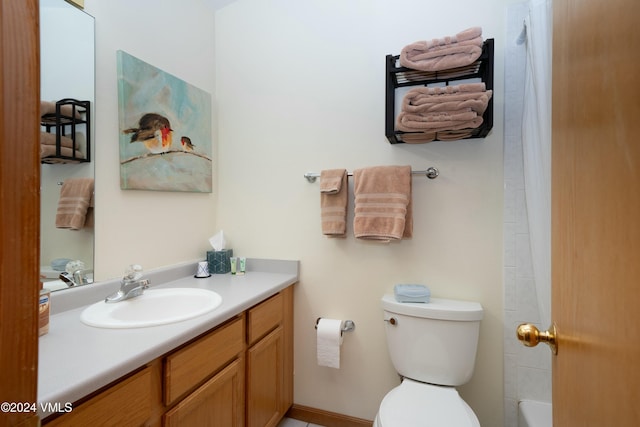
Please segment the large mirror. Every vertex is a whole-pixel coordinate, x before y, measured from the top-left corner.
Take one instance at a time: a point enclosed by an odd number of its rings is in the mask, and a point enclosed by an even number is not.
[[[41,89],[42,109],[58,101],[71,98],[82,101],[89,101],[90,110],[89,125],[79,125],[77,131],[79,138],[78,144],[85,144],[82,150],[86,153],[88,144],[91,161],[77,162],[54,161],[41,164],[41,273],[45,282],[51,281],[46,287],[52,290],[67,289],[66,285],[58,281],[52,281],[60,276],[59,266],[65,259],[82,261],[85,270],[92,270],[94,263],[94,230],[92,217],[96,207],[91,208],[81,229],[61,228],[55,224],[61,197],[61,189],[65,182],[79,182],[75,178],[94,178],[95,146],[94,130],[95,114],[95,47],[94,18],[75,6],[63,0],[40,0],[41,66]],[[41,152],[46,148],[41,137]],[[55,134],[55,128],[48,131]],[[56,264],[57,270],[53,268],[52,263]],[[47,132],[44,126],[40,129]]]

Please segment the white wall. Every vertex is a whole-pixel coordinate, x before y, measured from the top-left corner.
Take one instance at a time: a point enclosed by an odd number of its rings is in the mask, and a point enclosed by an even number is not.
[[[505,0],[436,3],[413,0],[382,1],[292,0],[238,0],[216,13],[216,90],[219,107],[219,132],[220,148],[218,225],[225,230],[236,255],[301,259],[301,279],[295,295],[295,403],[373,420],[382,396],[399,382],[387,355],[379,298],[397,283],[425,283],[431,287],[433,295],[480,301],[485,309],[476,372],[471,382],[459,390],[481,419],[482,426],[502,426],[503,402],[502,206],[503,200],[503,68]],[[495,37],[495,63],[494,128],[487,139],[390,146],[384,135],[384,58],[412,41],[449,35],[475,25],[482,26],[485,38]],[[345,239],[328,239],[320,233],[318,184],[309,184],[303,177],[304,172],[339,167],[351,170],[363,166],[409,164],[416,170],[436,165],[442,174],[437,180],[414,177],[414,239],[386,245],[356,241],[351,235]],[[340,371],[316,366],[314,324],[319,316],[355,320],[357,331],[345,337]]]
[[[94,160],[96,168],[95,262],[96,278],[101,280],[120,276],[128,264],[139,262],[146,270],[174,264],[184,261],[205,258],[205,251],[210,247],[207,240],[216,230],[217,183],[215,172],[218,163],[216,134],[213,135],[213,154],[214,174],[213,193],[182,193],[121,190],[119,184],[118,119],[116,50],[122,50],[171,74],[211,94],[214,100],[215,67],[214,62],[214,10],[202,0],[183,0],[179,2],[170,0],[145,1],[112,0],[108,1],[86,0],[85,11],[96,18],[96,146]],[[212,116],[215,129],[215,110]]]

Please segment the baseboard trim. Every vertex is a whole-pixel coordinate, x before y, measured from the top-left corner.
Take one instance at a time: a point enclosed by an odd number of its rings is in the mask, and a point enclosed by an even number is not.
[[[372,421],[331,412],[301,405],[293,404],[286,414],[287,417],[310,423],[316,424],[328,427],[371,427],[374,421]]]

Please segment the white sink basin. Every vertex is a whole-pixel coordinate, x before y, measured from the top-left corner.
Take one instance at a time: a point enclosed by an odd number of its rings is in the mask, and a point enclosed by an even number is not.
[[[209,290],[196,288],[167,288],[147,290],[140,296],[114,303],[98,302],[86,308],[81,314],[81,321],[90,326],[105,328],[134,328],[154,326],[177,322],[193,318],[215,310],[222,302],[221,296],[215,292]]]

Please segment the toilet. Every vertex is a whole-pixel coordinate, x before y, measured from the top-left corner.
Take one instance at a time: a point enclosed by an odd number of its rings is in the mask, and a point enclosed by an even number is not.
[[[431,298],[429,303],[398,303],[393,295],[385,295],[382,299],[387,340],[390,357],[396,370],[402,378],[402,383],[386,394],[381,403],[373,427],[479,427],[480,423],[471,408],[460,396],[455,388],[469,381],[473,374],[477,349],[480,322],[483,316],[483,310],[480,303],[447,299]]]

